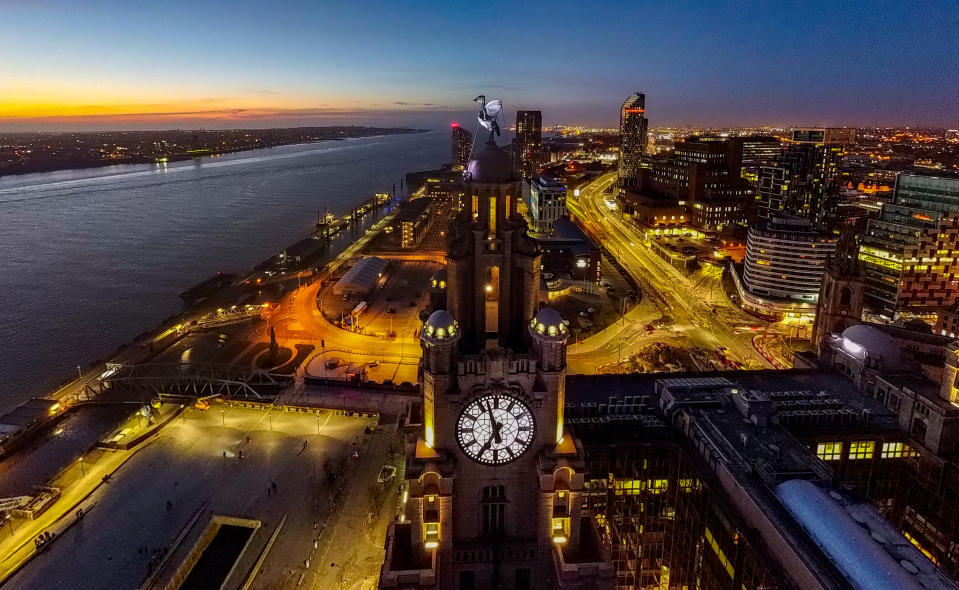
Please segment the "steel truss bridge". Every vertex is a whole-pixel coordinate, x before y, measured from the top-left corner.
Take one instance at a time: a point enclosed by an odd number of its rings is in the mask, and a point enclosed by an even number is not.
[[[294,383],[293,375],[250,370],[224,364],[164,363],[149,363],[132,365],[107,363],[107,370],[99,376],[87,382],[77,397],[78,401],[92,400],[108,391],[121,391],[145,399],[161,394],[175,395],[193,398],[203,398],[216,396],[253,399],[273,398],[285,388]]]

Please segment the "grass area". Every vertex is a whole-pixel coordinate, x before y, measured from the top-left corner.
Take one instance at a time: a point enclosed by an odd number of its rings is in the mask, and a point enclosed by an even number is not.
[[[218,349],[210,358],[210,362],[227,364],[232,362],[242,351],[250,345],[250,341],[241,339],[233,339]]]
[[[268,342],[257,342],[248,350],[234,363],[243,367],[249,367],[255,358],[263,351],[268,350],[270,346]]]
[[[314,349],[314,345],[300,344],[295,344],[296,355],[284,364],[273,371],[274,373],[285,374],[292,374],[296,369],[309,355]]]
[[[255,362],[256,367],[260,369],[271,369],[287,363],[293,356],[292,350],[285,347],[280,347],[275,357],[271,355],[269,351],[263,353],[256,357]]]

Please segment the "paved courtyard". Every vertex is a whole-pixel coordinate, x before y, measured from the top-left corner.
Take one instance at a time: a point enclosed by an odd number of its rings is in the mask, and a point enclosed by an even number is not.
[[[314,552],[314,538],[320,546],[332,504],[323,465],[345,465],[345,472],[340,481],[345,489],[337,505],[353,490],[365,492],[369,483],[352,481],[376,472],[383,461],[391,436],[379,428],[374,435],[363,432],[374,420],[326,413],[320,415],[234,408],[215,404],[208,412],[187,409],[82,502],[85,518],[60,532],[47,551],[38,555],[4,584],[3,588],[77,588],[136,588],[146,577],[153,550],[169,547],[196,517],[200,523],[216,514],[255,519],[264,523],[258,534],[268,536],[286,516],[281,533],[268,554],[255,587],[284,587],[307,572],[305,562]],[[349,459],[354,449],[360,449],[358,460]],[[269,493],[270,482],[276,482],[276,493]]]

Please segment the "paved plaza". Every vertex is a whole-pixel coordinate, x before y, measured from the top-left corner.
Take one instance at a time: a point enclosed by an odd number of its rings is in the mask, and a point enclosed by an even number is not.
[[[328,546],[337,528],[358,530],[367,525],[368,490],[391,445],[395,427],[379,427],[370,433],[367,428],[375,425],[375,419],[324,412],[319,414],[232,408],[217,403],[205,412],[188,408],[126,462],[105,482],[80,502],[86,516],[60,531],[47,550],[36,556],[3,585],[3,589],[90,588],[135,588],[145,580],[153,552],[169,547],[192,522],[206,522],[214,514],[254,519],[263,523],[255,538],[265,539],[283,522],[282,532],[269,550],[253,588],[293,588],[298,580],[312,580],[317,570],[308,570],[305,562]],[[345,465],[345,473],[335,485],[344,488],[331,515],[331,496],[323,466]],[[363,499],[362,523],[352,523],[353,514],[340,510],[353,496]],[[365,577],[368,572],[356,570],[355,575]],[[276,493],[270,491],[271,481],[276,483]],[[354,450],[359,451],[357,460],[350,458]]]

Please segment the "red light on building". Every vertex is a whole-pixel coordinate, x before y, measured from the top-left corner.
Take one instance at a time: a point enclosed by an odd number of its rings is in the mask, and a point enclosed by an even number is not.
[[[453,122],[450,124],[451,128],[456,128],[458,127],[458,123],[457,122]]]
[[[625,109],[623,110],[627,113],[634,113],[643,114],[645,111],[645,109]]]

